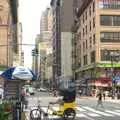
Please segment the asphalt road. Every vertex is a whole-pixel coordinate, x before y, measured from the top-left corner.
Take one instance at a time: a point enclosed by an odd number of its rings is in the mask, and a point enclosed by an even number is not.
[[[100,105],[96,110],[97,100],[95,99],[88,99],[86,98],[82,99],[84,98],[80,99],[82,98],[77,98],[76,102],[77,106],[76,107],[77,115],[76,120],[120,120],[120,104],[116,103],[106,102],[108,101],[103,101],[104,108],[103,109]],[[28,120],[30,120],[29,115],[30,110],[33,109],[34,106],[38,106],[37,105],[38,98],[41,102],[41,104],[43,107],[45,109],[49,102],[50,101],[54,101],[58,99],[56,98],[55,98],[50,94],[52,93],[41,92],[37,92],[36,95],[28,98],[29,103],[28,110]],[[59,106],[54,106],[55,109],[59,108],[57,107]]]

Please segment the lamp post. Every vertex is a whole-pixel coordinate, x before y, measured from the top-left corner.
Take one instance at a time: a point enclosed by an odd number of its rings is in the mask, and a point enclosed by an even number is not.
[[[114,62],[119,62],[120,58],[120,51],[116,50],[117,51],[110,51],[106,50],[105,52],[105,56],[108,58],[105,60],[110,60],[111,62],[111,73],[112,73],[110,77],[111,77],[112,81],[112,99],[115,99],[115,94],[116,84],[116,80],[115,79],[113,80],[114,75],[115,77],[114,70]]]

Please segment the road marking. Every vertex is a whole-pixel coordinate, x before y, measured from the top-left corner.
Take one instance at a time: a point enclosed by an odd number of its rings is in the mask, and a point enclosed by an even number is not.
[[[104,116],[113,116],[113,115],[103,112],[99,111],[89,107],[84,107],[83,105],[83,109],[84,108],[91,111],[96,113],[99,114],[103,115]]]
[[[94,117],[98,117],[101,116],[95,113],[89,113],[89,116]]]
[[[120,112],[120,110],[115,110],[113,111]]]
[[[81,112],[86,111],[86,110],[80,107],[76,107],[77,110]]]
[[[115,111],[105,110],[107,112],[115,115],[120,116],[120,113],[114,112]]]

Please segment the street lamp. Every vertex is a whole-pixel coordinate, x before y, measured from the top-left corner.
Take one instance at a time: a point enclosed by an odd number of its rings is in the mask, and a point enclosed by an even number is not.
[[[111,62],[111,71],[112,73],[110,77],[111,77],[112,81],[112,99],[116,98],[115,97],[116,81],[117,80],[113,80],[114,75],[115,77],[114,72],[114,62],[119,62],[120,58],[120,51],[116,50],[117,51],[111,51],[105,50],[105,53],[104,53],[107,58],[106,60],[110,60]]]

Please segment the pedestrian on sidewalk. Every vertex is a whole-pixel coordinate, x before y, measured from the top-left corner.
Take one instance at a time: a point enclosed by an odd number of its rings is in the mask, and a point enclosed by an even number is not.
[[[102,93],[101,88],[100,90],[96,97],[98,97],[97,105],[96,106],[96,110],[97,108],[100,104],[102,108],[104,108],[102,100]]]

